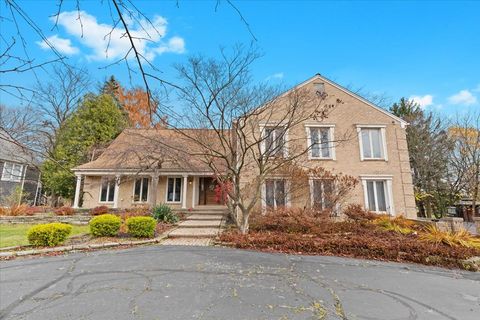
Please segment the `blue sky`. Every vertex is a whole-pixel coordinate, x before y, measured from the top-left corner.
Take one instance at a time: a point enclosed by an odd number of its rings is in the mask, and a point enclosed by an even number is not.
[[[441,1],[357,2],[290,1],[233,1],[250,25],[250,27],[265,57],[255,63],[253,70],[256,80],[293,85],[319,73],[341,84],[351,86],[373,94],[384,94],[394,101],[403,96],[416,99],[426,108],[447,116],[472,110],[480,111],[480,2]],[[144,52],[163,73],[164,78],[175,79],[171,64],[183,62],[191,54],[218,55],[219,47],[252,42],[252,36],[233,8],[223,1],[215,11],[215,1],[180,1],[178,8],[174,1],[134,1],[136,5],[158,26],[161,36],[156,36],[153,43],[144,43]],[[36,22],[59,51],[67,57],[69,63],[79,66],[86,66],[97,81],[102,81],[112,73],[123,83],[128,85],[130,81],[124,65],[103,68],[124,53],[125,42],[112,38],[109,57],[105,57],[103,38],[112,21],[107,0],[99,1],[80,1],[84,23],[95,27],[81,36],[73,1],[64,4],[58,28],[52,30],[54,22],[51,17],[58,10],[53,1],[18,1]],[[53,53],[43,45],[38,36],[25,27],[28,53],[40,62],[54,57]],[[23,74],[2,76],[1,82],[33,85],[34,77]],[[1,103],[13,105],[19,102],[0,92]],[[1,25],[2,35],[7,36],[14,31],[4,20]],[[141,84],[141,79],[133,75],[133,84]],[[1,4],[2,15],[6,8]]]

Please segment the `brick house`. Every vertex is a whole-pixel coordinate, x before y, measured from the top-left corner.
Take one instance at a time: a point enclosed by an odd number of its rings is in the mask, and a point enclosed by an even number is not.
[[[373,211],[415,217],[416,212],[406,137],[406,122],[332,81],[318,74],[295,87],[310,90],[314,95],[319,89],[328,94],[328,99],[339,100],[343,103],[333,109],[323,121],[308,120],[290,129],[282,137],[291,153],[296,144],[304,146],[310,150],[298,158],[305,167],[319,166],[356,177],[360,182],[348,199],[348,203],[359,203]],[[73,169],[77,177],[76,193],[74,205],[78,207],[83,194],[83,207],[91,208],[100,205],[122,208],[149,204],[166,203],[175,208],[187,209],[210,205],[222,205],[215,193],[215,180],[209,167],[195,155],[196,146],[182,138],[181,132],[167,129],[127,129],[117,137],[99,158]],[[273,176],[265,181],[258,207],[295,206],[324,205],[323,193],[330,187],[325,181],[310,181],[306,188],[305,199],[289,199],[288,192],[289,180]],[[254,125],[259,134],[267,135],[270,148],[279,138],[279,132],[270,129],[270,123],[260,121]],[[245,185],[256,176],[253,168],[241,177]],[[350,136],[343,143],[334,143],[341,137]],[[282,107],[273,113],[281,119]],[[275,116],[268,121],[275,121]]]

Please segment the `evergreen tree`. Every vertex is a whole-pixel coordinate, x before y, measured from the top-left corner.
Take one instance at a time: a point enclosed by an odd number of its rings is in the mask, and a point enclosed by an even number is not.
[[[88,161],[91,150],[96,147],[108,144],[126,127],[128,122],[124,114],[117,106],[113,98],[107,94],[99,95],[88,95],[84,97],[82,104],[67,120],[65,124],[60,130],[56,144],[53,151],[53,158],[45,161],[42,167],[42,176],[45,189],[55,198],[59,196],[66,198],[73,198],[75,181],[71,171],[72,168]]]
[[[390,109],[392,113],[410,123],[406,130],[408,147],[410,158],[410,163],[413,173],[413,181],[417,206],[422,216],[431,217],[434,215],[439,217],[446,213],[446,207],[453,201],[447,181],[448,170],[449,154],[452,148],[452,142],[444,125],[440,119],[436,118],[430,113],[426,114],[417,103],[402,97],[398,103],[394,103]]]

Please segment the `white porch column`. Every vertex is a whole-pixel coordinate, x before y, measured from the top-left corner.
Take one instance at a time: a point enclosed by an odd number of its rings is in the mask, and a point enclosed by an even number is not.
[[[115,177],[115,181],[114,196],[113,208],[118,208],[119,191],[120,179],[120,175],[116,175]]]
[[[193,179],[192,186],[192,208],[194,208],[196,204],[196,182],[198,178],[194,176],[194,177],[191,178]]]
[[[150,204],[152,207],[156,205],[157,196],[158,188],[159,175],[156,173],[151,176],[151,185],[149,189],[149,193]]]
[[[79,204],[81,188],[81,182],[82,176],[80,175],[76,175],[76,186],[74,200],[73,208],[79,208]]]
[[[187,195],[188,179],[188,175],[183,175],[183,183],[182,181],[183,186],[182,197],[182,209],[186,209],[187,207]]]

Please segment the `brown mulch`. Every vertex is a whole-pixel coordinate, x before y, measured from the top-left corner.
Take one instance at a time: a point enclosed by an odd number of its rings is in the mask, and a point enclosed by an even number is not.
[[[443,244],[435,244],[421,241],[416,234],[404,235],[396,232],[383,230],[366,220],[335,222],[324,218],[314,217],[309,214],[291,212],[276,212],[275,215],[253,216],[251,220],[250,233],[243,235],[235,229],[226,230],[219,238],[226,245],[238,248],[259,250],[269,252],[279,252],[293,254],[318,255],[330,255],[399,262],[409,262],[453,268],[466,268],[461,260],[480,255],[480,249],[460,247],[453,247]]]

